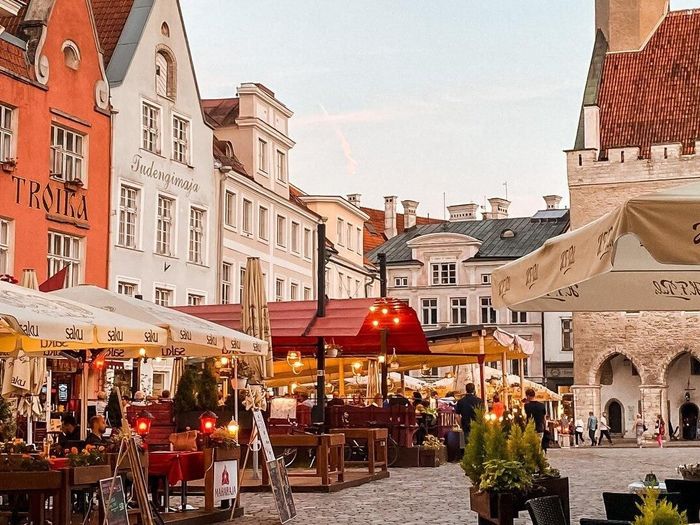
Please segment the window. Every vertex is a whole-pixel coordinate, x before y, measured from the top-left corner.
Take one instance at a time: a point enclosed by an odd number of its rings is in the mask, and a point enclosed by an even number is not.
[[[347,286],[347,297],[351,299],[354,295],[352,288],[352,280],[351,276],[347,276],[346,278]]]
[[[121,280],[117,282],[117,293],[121,295],[125,295],[131,297],[133,297],[138,294],[138,285],[132,282],[122,281]]]
[[[298,223],[292,221],[291,226],[291,248],[293,253],[299,253],[299,232],[300,228]]]
[[[286,182],[286,156],[284,152],[278,151],[276,153],[276,176],[278,181],[282,182]]]
[[[200,264],[204,264],[204,241],[206,218],[206,213],[204,210],[192,207],[190,208],[189,229],[189,245],[188,258],[189,262]]]
[[[693,375],[700,375],[700,361],[696,358],[691,356],[691,369],[690,374]]]
[[[451,298],[451,321],[453,325],[467,325],[467,298]]]
[[[562,341],[562,351],[573,351],[573,321],[570,317],[566,319],[561,319]]]
[[[440,263],[431,265],[432,271],[432,285],[451,285],[456,284],[456,263],[452,262],[453,263]]]
[[[0,162],[13,158],[13,110],[7,106],[0,105]]]
[[[304,287],[303,292],[303,298],[305,301],[313,299],[312,298],[312,292],[310,287]]]
[[[242,226],[243,232],[250,235],[252,233],[253,211],[252,202],[246,199],[243,199],[242,211],[243,215],[242,220]]]
[[[354,295],[355,297],[359,297],[361,296],[360,291],[361,285],[360,281],[356,279],[355,282],[355,291]]]
[[[344,223],[343,219],[338,218],[340,219],[337,219],[337,244],[341,246],[344,246],[343,239]]]
[[[278,278],[275,282],[275,301],[279,302],[284,300],[284,285],[285,283],[283,279]]]
[[[225,194],[224,203],[224,223],[226,226],[235,228],[236,224],[236,194],[230,191],[226,190]]]
[[[267,208],[261,206],[259,207],[258,230],[258,234],[259,238],[266,241],[269,240],[268,212]]]
[[[356,240],[357,238],[356,246],[356,250],[358,254],[362,254],[363,252],[363,238],[362,229],[357,227],[356,232]]]
[[[347,232],[346,236],[347,242],[347,246],[348,250],[353,250],[353,225],[349,223],[347,225]]]
[[[172,155],[174,160],[186,164],[189,162],[189,121],[186,120],[177,116],[173,116],[173,138],[173,150]]]
[[[514,324],[520,324],[527,323],[527,312],[523,312],[511,311],[511,322]]]
[[[342,298],[344,295],[343,285],[344,281],[344,275],[342,272],[338,272],[337,288],[338,292],[338,297]]]
[[[142,148],[153,153],[160,154],[160,109],[155,106],[144,102],[142,105]]]
[[[267,172],[267,142],[261,139],[258,139],[258,169],[263,172]]]
[[[63,43],[62,49],[64,57],[64,62],[67,67],[74,70],[78,70],[80,63],[80,54],[79,50],[77,46],[73,41],[68,40]]]
[[[244,290],[246,271],[245,267],[241,266],[239,274],[239,303],[243,303]]]
[[[69,287],[80,284],[81,276],[81,239],[77,237],[72,236],[55,232],[48,232],[48,276],[52,276],[67,267],[67,271],[65,284]]]
[[[231,303],[232,277],[232,264],[223,261],[221,271],[221,304],[227,304]]]
[[[187,296],[187,302],[188,306],[196,306],[203,305],[205,299],[203,295],[199,294],[192,293],[188,293]]]
[[[166,389],[165,385],[166,375],[164,372],[153,372],[153,376],[152,393],[153,396],[160,396],[165,388]]]
[[[124,247],[133,248],[137,248],[137,236],[138,214],[139,195],[140,191],[136,188],[121,184],[120,191],[119,217],[118,236],[118,244]]]
[[[175,64],[171,54],[162,49],[156,53],[155,70],[156,93],[161,96],[174,99],[176,94],[175,76]],[[169,27],[167,31],[169,35]]]
[[[483,284],[490,285],[491,283],[491,274],[482,274],[481,277],[481,283]]]
[[[492,302],[491,297],[480,297],[480,319],[482,324],[493,324],[497,323],[497,312],[492,306]]]
[[[294,301],[298,300],[298,289],[299,287],[297,283],[290,283],[290,301]]]
[[[438,308],[437,299],[433,298],[431,299],[422,299],[421,303],[422,325],[437,325],[438,321]]]
[[[156,287],[154,294],[154,303],[158,305],[167,307],[172,304],[172,299],[173,291],[169,289],[165,288]]]
[[[10,264],[10,221],[4,219],[0,219],[0,274],[11,273]]]
[[[170,35],[170,30],[168,24],[165,22],[163,22],[161,26],[161,34],[166,37],[169,37]]]
[[[173,245],[174,211],[175,204],[174,199],[159,195],[158,197],[156,233],[156,253],[162,255],[171,256],[174,250]]]
[[[408,287],[408,277],[404,276],[399,276],[401,277],[395,277],[394,280],[394,286],[399,288]]]
[[[286,218],[278,214],[276,221],[276,242],[279,247],[286,247],[287,243]]]
[[[51,159],[51,176],[58,179],[66,181],[78,180],[85,181],[83,166],[84,157],[83,148],[84,139],[82,135],[52,124]]]
[[[311,258],[312,246],[312,233],[310,229],[304,227],[304,237],[303,241],[304,247],[304,254],[303,254],[305,258]]]

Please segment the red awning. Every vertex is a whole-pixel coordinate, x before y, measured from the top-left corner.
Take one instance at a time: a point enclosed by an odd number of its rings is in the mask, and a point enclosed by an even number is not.
[[[379,354],[382,328],[387,330],[387,348],[390,353],[395,348],[397,354],[428,354],[429,350],[423,330],[414,310],[402,300],[390,299],[331,299],[327,302],[325,318],[316,317],[316,301],[273,302],[269,304],[272,344],[275,356],[282,358],[290,351],[297,351],[306,354],[314,354],[318,337],[323,337],[327,344],[334,344],[341,347],[343,355],[370,356]],[[241,306],[237,304],[179,307],[178,310],[240,331]]]

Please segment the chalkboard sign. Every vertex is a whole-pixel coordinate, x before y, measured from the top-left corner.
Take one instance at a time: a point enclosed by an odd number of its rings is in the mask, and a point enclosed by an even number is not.
[[[267,466],[270,479],[270,483],[281,523],[286,523],[296,517],[296,511],[292,493],[283,457],[273,461],[267,461]]]
[[[263,416],[262,411],[255,409],[257,410],[253,410],[253,419],[258,431],[258,433],[262,446],[266,462],[275,461],[275,456]]]
[[[128,514],[123,484],[121,476],[104,479],[99,481],[99,487],[107,525],[129,525]]]

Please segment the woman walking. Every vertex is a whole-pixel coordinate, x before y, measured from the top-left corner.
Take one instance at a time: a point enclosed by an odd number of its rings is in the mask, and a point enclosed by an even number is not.
[[[635,425],[635,433],[637,444],[640,449],[643,447],[644,437],[644,432],[646,431],[646,427],[643,420],[642,416],[638,413],[636,416]]]
[[[663,442],[665,435],[665,423],[661,414],[658,414],[655,426],[656,440],[660,448],[663,448]]]
[[[579,447],[579,440],[581,445],[585,445],[583,434],[584,428],[584,422],[580,417],[576,419],[574,428],[575,438],[575,447]]]

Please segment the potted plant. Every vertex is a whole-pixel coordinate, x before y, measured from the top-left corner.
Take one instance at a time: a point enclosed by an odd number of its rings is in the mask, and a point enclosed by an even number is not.
[[[77,179],[74,179],[66,180],[64,184],[67,189],[73,191],[77,191],[81,188],[82,188],[84,184],[82,180],[75,178]]]
[[[2,170],[7,173],[12,173],[15,169],[17,164],[17,160],[13,158],[8,158],[1,162],[0,163],[1,167],[2,165]]]
[[[208,443],[208,447],[214,449],[214,458],[218,461],[222,461],[232,459],[239,459],[240,455],[238,442],[235,434],[225,427],[219,427],[209,436]]]
[[[492,416],[479,411],[473,422],[461,466],[472,482],[470,490],[471,509],[479,514],[485,520],[500,524],[510,523],[525,507],[525,501],[533,497],[556,495],[560,497],[567,517],[569,512],[568,479],[560,477],[558,472],[550,467],[541,447],[540,439],[531,421],[524,429],[518,424],[513,424],[507,417],[505,424]]]
[[[72,485],[77,485],[97,483],[101,479],[108,478],[111,474],[111,470],[110,466],[106,464],[105,447],[96,447],[92,445],[86,445],[83,451],[79,452],[74,446],[67,455],[71,469],[70,477]]]
[[[50,462],[43,456],[30,456],[26,454],[20,454],[18,455],[7,455],[0,458],[0,486],[12,487],[18,489],[43,489],[52,490],[60,488],[61,484],[61,473],[57,471],[50,471]]]
[[[419,449],[419,466],[437,467],[447,462],[447,450],[444,444],[435,436],[428,434]]]
[[[687,516],[685,511],[679,512],[677,508],[667,501],[659,499],[659,491],[655,489],[647,489],[643,497],[643,502],[639,507],[641,514],[635,518],[633,525],[687,525],[688,521]]]

